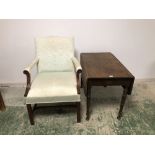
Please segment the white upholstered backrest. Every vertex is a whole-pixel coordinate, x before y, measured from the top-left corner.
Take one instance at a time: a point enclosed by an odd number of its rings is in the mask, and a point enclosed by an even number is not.
[[[45,38],[37,38],[36,41],[36,45],[37,55],[39,59],[39,61],[38,68],[39,72],[48,71],[72,71],[73,69],[73,64],[71,60],[71,59],[74,55],[74,43],[73,38],[63,37],[47,37]]]

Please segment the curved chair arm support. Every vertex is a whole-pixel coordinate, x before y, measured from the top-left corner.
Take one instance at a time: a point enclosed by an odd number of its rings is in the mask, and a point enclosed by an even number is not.
[[[72,61],[73,62],[75,69],[76,73],[77,87],[77,93],[80,94],[80,83],[81,85],[80,80],[80,75],[82,72],[82,68],[78,60],[74,57],[73,56]]]
[[[31,70],[34,66],[35,65],[39,62],[39,60],[37,57],[29,66],[24,69],[23,73],[26,75],[27,79],[27,83],[25,92],[24,96],[26,97],[30,89],[31,85],[31,76],[30,72]]]

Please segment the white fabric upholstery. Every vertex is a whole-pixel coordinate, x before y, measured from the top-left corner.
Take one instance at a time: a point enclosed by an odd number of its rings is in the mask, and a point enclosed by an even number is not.
[[[43,72],[39,73],[33,82],[30,90],[26,99],[26,104],[45,103],[67,102],[76,102],[80,101],[80,95],[78,94],[77,93],[75,72]]]
[[[37,38],[36,41],[37,58],[26,68],[24,69],[29,72],[35,64],[38,64],[38,70],[39,72],[36,77],[32,83],[31,87],[25,99],[26,100],[26,104],[47,103],[73,102],[80,102],[80,96],[77,92],[77,84],[75,70],[81,69],[81,67],[79,63],[75,57],[74,56],[74,45],[73,40],[72,38],[60,37],[47,37],[45,38]]]
[[[37,55],[39,59],[39,63],[38,66],[39,72],[48,71],[73,71],[74,67],[71,59],[74,55],[74,47],[73,38],[61,37],[47,37],[45,38],[37,38],[36,41],[36,45]]]
[[[39,60],[40,59],[36,58],[34,60],[29,66],[24,69],[26,71],[30,72],[30,71],[33,67],[33,66],[39,62]]]
[[[72,60],[76,70],[77,73],[78,70],[82,70],[82,68],[78,60],[76,59],[78,58],[72,57]]]

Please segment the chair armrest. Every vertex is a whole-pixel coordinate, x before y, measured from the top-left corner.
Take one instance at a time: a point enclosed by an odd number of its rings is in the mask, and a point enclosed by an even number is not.
[[[72,57],[72,61],[76,70],[77,73],[79,69],[80,70],[82,71],[82,68],[78,60],[76,59],[78,58]]]
[[[35,58],[33,62],[27,67],[25,68],[23,72],[25,71],[30,72],[30,71],[34,66],[35,65],[39,62],[39,59],[37,58]]]
[[[81,85],[80,79],[80,75],[82,72],[82,68],[78,60],[74,57],[73,56],[72,61],[73,62],[75,69],[76,73],[77,87],[77,93],[80,94],[80,83]]]
[[[23,73],[26,75],[27,79],[27,83],[25,92],[24,96],[26,97],[30,89],[31,85],[31,76],[30,72],[31,70],[34,66],[35,65],[39,62],[39,60],[37,57],[29,66],[24,69]]]

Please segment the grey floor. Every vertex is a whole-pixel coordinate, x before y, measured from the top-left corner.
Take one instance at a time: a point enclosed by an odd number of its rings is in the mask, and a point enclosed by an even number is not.
[[[122,93],[122,87],[93,87],[92,91],[91,110],[91,117],[89,121],[86,121],[86,99],[83,92],[83,89],[81,89],[82,118],[82,122],[78,124],[76,121],[76,113],[71,109],[54,109],[40,110],[36,111],[35,116],[35,126],[30,125],[26,109],[24,102],[24,97],[23,97],[25,89],[24,86],[19,85],[19,86],[1,87],[0,88],[5,103],[7,108],[5,112],[0,112],[0,134],[63,134],[100,134],[155,134],[155,80],[136,80],[133,89],[132,95],[127,97],[126,103],[124,109],[124,113],[123,118],[118,122],[117,117],[120,101]]]

